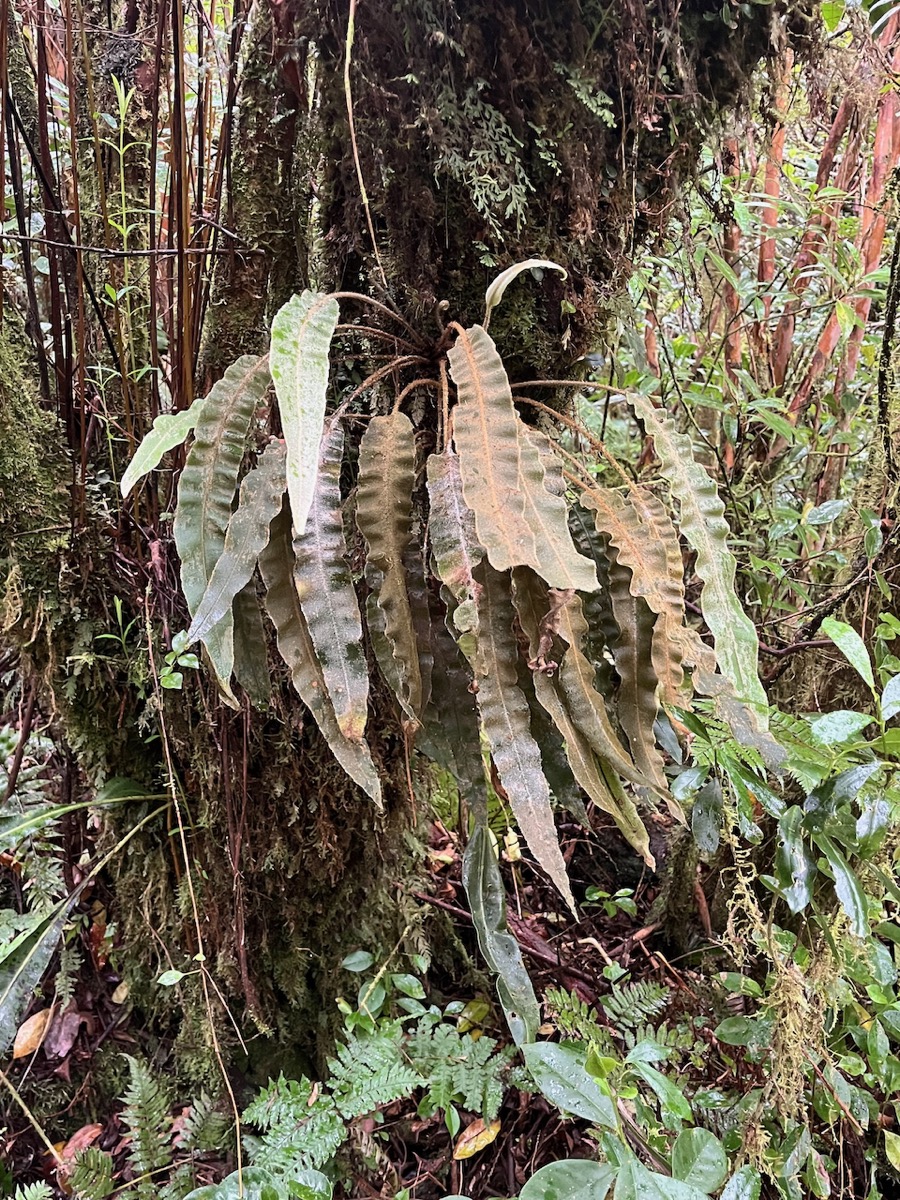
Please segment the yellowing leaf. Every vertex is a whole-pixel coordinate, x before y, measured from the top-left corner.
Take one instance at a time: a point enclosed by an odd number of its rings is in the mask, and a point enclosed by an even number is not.
[[[484,328],[487,329],[492,311],[501,301],[506,289],[520,274],[533,269],[543,269],[554,270],[560,273],[563,279],[567,279],[567,272],[561,265],[550,260],[538,259],[531,259],[515,264],[501,272],[491,283],[486,290]]]
[[[499,1119],[493,1121],[486,1125],[483,1120],[479,1119],[468,1126],[459,1137],[455,1146],[453,1156],[454,1160],[461,1160],[469,1158],[484,1149],[496,1139],[501,1129],[501,1123]]]
[[[29,1056],[39,1048],[43,1041],[46,1030],[52,1014],[52,1008],[47,1008],[36,1013],[23,1022],[16,1034],[13,1047],[13,1060]]]
[[[888,1160],[895,1170],[900,1170],[900,1135],[887,1130],[884,1132],[885,1142],[885,1150]]]

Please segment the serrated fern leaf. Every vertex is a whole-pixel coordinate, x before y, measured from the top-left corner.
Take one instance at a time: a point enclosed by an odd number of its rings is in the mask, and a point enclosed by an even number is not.
[[[270,362],[286,445],[287,461],[287,485],[294,533],[299,537],[305,533],[308,514],[314,495],[318,467],[319,449],[324,423],[329,366],[328,359],[331,342],[339,315],[338,303],[333,297],[306,290],[285,303],[273,319],[271,333]]]
[[[182,1151],[203,1153],[202,1152],[222,1151],[233,1122],[232,1117],[222,1111],[217,1100],[204,1090],[193,1102],[182,1118],[180,1131],[175,1143],[178,1149]]]
[[[398,1024],[393,1037],[382,1032],[369,1037],[357,1037],[347,1045],[339,1047],[337,1059],[329,1061],[331,1074],[330,1086],[335,1105],[343,1117],[350,1119],[363,1115],[387,1103],[411,1093],[422,1082],[401,1049],[402,1032]]]
[[[652,981],[640,980],[626,985],[614,985],[610,995],[602,999],[601,1006],[609,1021],[617,1027],[634,1029],[660,1013],[665,1009],[669,1001],[669,989]]]
[[[39,1182],[21,1186],[16,1189],[14,1200],[53,1200],[53,1193],[49,1187],[44,1182]]]
[[[170,1099],[167,1088],[140,1061],[126,1054],[130,1076],[129,1085],[123,1098],[125,1103],[121,1118],[131,1134],[129,1161],[136,1176],[135,1190],[140,1200],[151,1200],[158,1195],[159,1186],[156,1174],[170,1165],[172,1154],[168,1139]]]
[[[283,1075],[263,1089],[243,1114],[243,1121],[262,1130],[262,1137],[245,1139],[257,1165],[269,1171],[289,1175],[301,1170],[319,1167],[329,1160],[346,1139],[346,1131],[343,1119],[336,1111],[333,1100],[326,1094],[314,1098],[312,1084],[307,1080],[286,1080]]]
[[[97,1147],[88,1147],[77,1156],[68,1181],[69,1185],[76,1200],[105,1200],[115,1188],[113,1175],[114,1167],[112,1156]]]

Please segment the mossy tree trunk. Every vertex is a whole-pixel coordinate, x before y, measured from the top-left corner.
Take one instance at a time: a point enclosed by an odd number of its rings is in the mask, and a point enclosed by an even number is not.
[[[198,381],[205,388],[239,353],[261,349],[271,313],[287,294],[304,286],[366,292],[386,300],[437,339],[444,320],[479,321],[485,285],[501,266],[535,255],[563,263],[569,274],[513,291],[491,327],[514,377],[557,377],[596,345],[637,245],[663,228],[713,119],[745,93],[753,69],[783,24],[800,37],[807,4],[724,4],[695,0],[468,0],[359,5],[348,76],[358,151],[353,153],[344,75],[351,10],[346,0],[267,0],[256,9],[245,49],[243,87],[232,130],[228,223],[237,237],[215,274]],[[197,895],[204,949],[228,996],[241,997],[260,1024],[309,1052],[327,1017],[321,997],[334,997],[339,960],[351,947],[420,949],[428,939],[409,884],[418,867],[402,731],[385,693],[376,692],[369,727],[371,745],[387,780],[385,816],[378,817],[333,761],[285,682],[278,685],[270,711],[230,713],[198,682],[159,699],[149,669],[144,620],[156,638],[185,624],[166,525],[142,530],[123,516],[113,531],[101,524],[77,532],[64,550],[66,574],[82,579],[87,598],[74,616],[72,597],[60,593],[55,545],[24,603],[54,606],[61,614],[40,665],[49,688],[62,702],[65,730],[91,780],[116,772],[161,787],[170,763],[145,731],[158,725],[159,708],[186,824],[190,880],[177,852],[176,812],[135,839],[117,863],[118,898],[136,1001],[150,1009],[169,1007],[151,981],[168,955],[179,967],[199,949],[188,896],[189,881]],[[138,629],[123,659],[105,663],[91,649],[115,595],[125,596]],[[181,1047],[207,1062],[202,1021],[184,1022]],[[7,536],[8,576],[22,557]],[[65,662],[80,652],[83,660],[74,678]],[[370,197],[371,237],[360,183]]]

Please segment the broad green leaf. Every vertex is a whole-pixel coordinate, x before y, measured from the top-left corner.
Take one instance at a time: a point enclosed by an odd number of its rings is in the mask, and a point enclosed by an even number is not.
[[[701,1128],[684,1129],[675,1140],[672,1151],[672,1172],[674,1177],[698,1188],[708,1194],[715,1192],[725,1181],[728,1171],[728,1159],[721,1142],[708,1130]]]
[[[292,523],[297,537],[305,533],[307,517],[314,495],[325,412],[329,367],[328,358],[331,342],[339,315],[338,302],[331,296],[305,290],[300,296],[293,295],[274,317],[271,329],[270,363],[286,446],[287,485]]]
[[[885,1140],[885,1152],[888,1160],[895,1170],[900,1171],[900,1136],[887,1129],[884,1134]]]
[[[518,1045],[534,1042],[540,1022],[540,1009],[516,939],[507,929],[504,885],[488,828],[483,824],[477,824],[464,853],[462,871],[463,881],[480,947],[487,964],[497,977],[498,992],[513,1038]]]
[[[227,370],[211,391],[197,421],[194,441],[179,481],[177,506],[173,528],[175,542],[181,561],[182,590],[192,617],[199,607],[224,547],[250,424],[271,380],[265,358],[243,356]],[[205,646],[220,689],[228,704],[238,706],[229,687],[234,662],[233,623],[229,612],[210,633]]]
[[[900,710],[900,675],[895,675],[885,686],[881,698],[881,719],[886,722],[894,717]]]
[[[536,1172],[523,1187],[520,1193],[520,1200],[604,1200],[616,1176],[616,1169],[607,1163],[574,1159],[550,1163]]]
[[[886,800],[877,796],[864,796],[859,799],[860,815],[856,821],[855,830],[858,846],[858,853],[863,857],[871,857],[880,847],[890,823],[891,815],[891,804]]]
[[[664,1109],[680,1120],[690,1120],[692,1116],[691,1106],[679,1088],[661,1073],[647,1063],[637,1062],[632,1064],[634,1069],[650,1087],[656,1095]]]
[[[184,1200],[331,1200],[333,1190],[331,1182],[318,1171],[308,1170],[298,1171],[288,1182],[259,1167],[244,1168],[240,1176],[235,1171],[217,1184],[206,1185],[190,1192]]]
[[[811,901],[813,882],[817,872],[815,864],[803,836],[802,824],[804,817],[803,810],[793,805],[779,819],[779,843],[776,851],[775,872],[785,900],[792,913],[802,912]]]
[[[741,1168],[730,1178],[721,1194],[720,1200],[759,1200],[762,1184],[762,1179],[757,1169],[749,1165]]]
[[[516,821],[533,855],[555,884],[573,911],[575,907],[556,833],[548,784],[543,772],[540,752],[531,732],[527,700],[518,686],[516,664],[518,652],[514,630],[515,614],[510,596],[509,577],[496,571],[485,561],[478,570],[476,578],[481,584],[477,597],[478,637],[476,663],[477,701],[484,729],[500,779],[509,799]]]
[[[754,1018],[737,1016],[727,1018],[718,1025],[714,1032],[717,1039],[727,1045],[747,1047],[755,1050],[767,1047],[771,1042],[773,1023],[771,1019],[758,1017]]]
[[[206,398],[201,397],[194,400],[189,408],[173,414],[161,414],[155,419],[151,428],[137,448],[120,481],[120,488],[123,498],[127,497],[137,482],[158,466],[164,454],[181,444],[194,427],[199,417]]]
[[[69,912],[75,900],[74,895],[38,923],[22,932],[5,950],[0,967],[0,1055],[5,1055],[13,1042],[23,1014],[53,955],[62,936]]]
[[[527,1067],[541,1093],[562,1111],[593,1122],[602,1127],[615,1130],[617,1126],[615,1109],[612,1100],[600,1091],[596,1080],[585,1070],[582,1054],[571,1048],[554,1043],[540,1042],[525,1045],[522,1050]]]
[[[384,616],[384,630],[396,662],[399,685],[398,700],[411,720],[419,721],[423,707],[423,686],[416,632],[407,580],[406,559],[412,543],[412,494],[415,482],[415,441],[413,427],[405,413],[398,411],[388,416],[375,416],[369,422],[359,448],[359,482],[357,500],[357,523],[368,545],[370,565],[379,572],[377,602]]]
[[[629,1156],[619,1169],[614,1194],[614,1200],[706,1200],[706,1194],[690,1184],[650,1171],[633,1156]]]
[[[475,517],[477,536],[492,566],[500,572],[519,565],[529,565],[553,587],[591,592],[598,587],[594,565],[577,552],[569,532],[565,499],[548,491],[539,451],[525,435],[525,429],[515,410],[509,380],[493,341],[479,325],[460,332],[448,358],[459,401],[453,412],[454,441],[459,455],[464,498]]]
[[[865,894],[857,877],[831,839],[822,834],[817,834],[814,839],[823,852],[834,877],[835,893],[850,922],[851,930],[856,937],[865,937],[869,932],[868,914]]]
[[[845,0],[823,0],[821,7],[821,13],[822,19],[829,33],[834,33],[844,14],[845,6]]]
[[[563,279],[567,279],[567,271],[560,265],[550,260],[538,259],[530,259],[518,263],[506,269],[497,276],[488,287],[485,294],[485,313],[483,325],[487,330],[493,309],[500,303],[507,287],[521,274],[532,269],[541,269],[554,270],[560,273]]]
[[[829,616],[822,621],[821,630],[836,646],[873,691],[875,686],[871,661],[864,642],[857,631],[850,625]]]
[[[692,832],[697,846],[703,853],[712,854],[718,849],[723,808],[722,788],[718,781],[712,776],[698,792],[690,811]]]
[[[833,745],[852,740],[873,722],[873,717],[851,710],[837,710],[832,712],[821,714],[807,718],[813,738],[822,745]]]
[[[323,438],[316,487],[308,515],[305,535],[294,537],[295,581],[301,605],[341,731],[351,741],[359,741],[364,733],[368,712],[369,681],[368,666],[362,644],[362,623],[358,601],[346,557],[340,490],[340,476],[343,462],[344,438],[341,427],[336,424]]]
[[[260,569],[266,589],[265,606],[275,627],[279,652],[287,665],[295,688],[312,715],[335,757],[346,772],[380,807],[382,802],[381,784],[366,741],[351,741],[344,736],[338,724],[324,678],[300,603],[295,583],[290,513],[285,506],[272,525],[269,543],[260,556]]]
[[[828,524],[837,519],[846,509],[849,503],[845,500],[830,500],[811,509],[805,516],[802,523],[811,526],[818,526]]]
[[[736,562],[728,546],[729,528],[724,516],[724,507],[710,474],[695,460],[690,439],[678,431],[673,420],[657,409],[649,398],[633,392],[629,397],[649,436],[653,437],[662,472],[680,506],[682,533],[696,552],[695,570],[703,583],[700,599],[701,611],[714,640],[717,659],[722,672],[733,684],[738,698],[752,707],[760,724],[764,729],[768,701],[758,673],[758,639],[754,625],[746,613],[735,590]]]
[[[582,505],[593,512],[597,530],[605,535],[615,548],[618,564],[630,571],[629,590],[632,596],[644,600],[656,617],[652,632],[651,659],[665,702],[671,704],[683,703],[684,698],[679,694],[683,685],[682,642],[675,632],[683,625],[685,609],[683,576],[684,568],[677,532],[662,502],[646,489],[634,486],[625,494],[599,487],[583,493]]]
[[[252,579],[260,553],[268,542],[270,525],[281,509],[285,486],[285,452],[283,443],[272,442],[263,452],[256,467],[247,474],[241,483],[238,506],[229,522],[222,551],[211,575],[204,595],[197,608],[187,635],[188,644],[200,638],[205,643],[210,634],[227,615],[231,619],[234,598]]]

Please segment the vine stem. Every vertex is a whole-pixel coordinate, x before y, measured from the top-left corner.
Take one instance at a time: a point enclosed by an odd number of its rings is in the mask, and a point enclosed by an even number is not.
[[[376,261],[385,291],[388,291],[387,279],[377,245],[367,190],[365,184],[358,148],[356,133],[350,74],[352,51],[355,33],[355,21],[357,0],[350,0],[345,49],[343,80],[353,158],[369,233]]]

